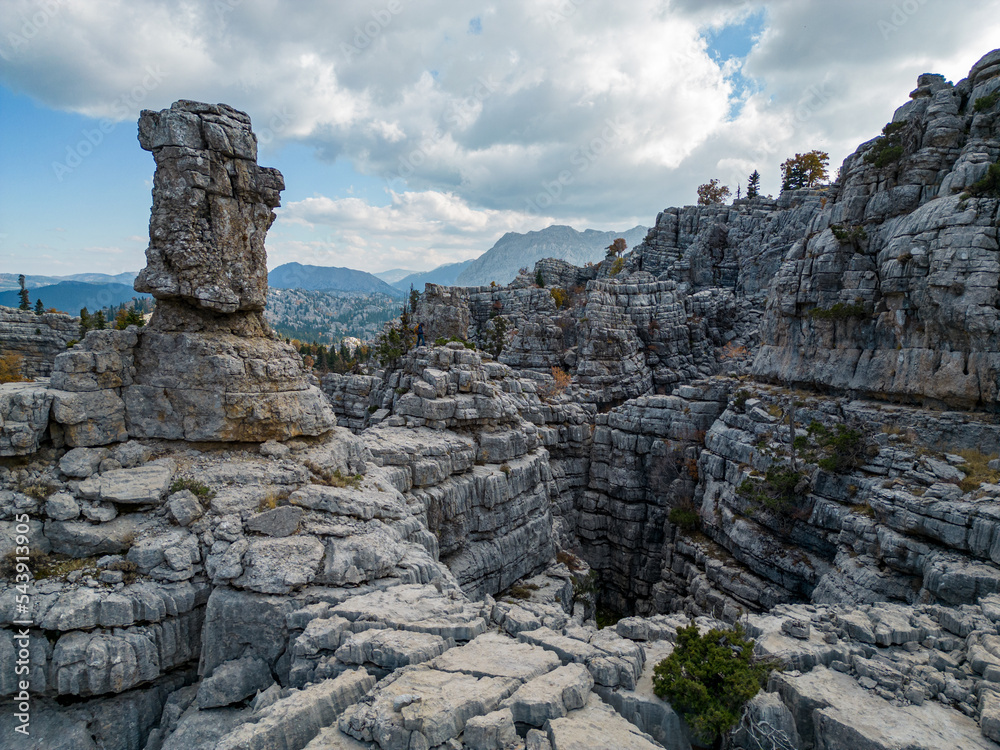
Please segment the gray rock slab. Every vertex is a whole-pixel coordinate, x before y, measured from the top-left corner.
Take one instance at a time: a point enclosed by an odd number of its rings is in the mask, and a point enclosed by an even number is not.
[[[387,669],[396,669],[404,666],[426,662],[443,653],[449,648],[450,643],[443,638],[434,634],[377,629],[372,629],[350,635],[336,651],[336,657],[343,663],[361,665],[368,663]]]
[[[506,708],[483,715],[470,718],[466,724],[463,736],[463,743],[470,750],[506,750],[517,745],[518,737],[511,712]]]
[[[277,539],[255,539],[249,543],[249,547],[243,559],[244,574],[233,581],[233,585],[261,593],[274,594],[285,594],[310,582],[316,577],[324,552],[324,544],[312,537],[290,537]]]
[[[286,537],[296,532],[303,513],[302,509],[289,506],[282,506],[253,515],[245,521],[245,527],[249,530],[264,534],[273,537]]]
[[[384,684],[366,701],[345,711],[338,723],[340,730],[362,741],[373,741],[383,748],[435,747],[459,736],[470,718],[494,711],[502,700],[510,695],[519,683],[514,679],[488,677],[478,678],[469,675],[437,671],[420,666],[406,671],[393,681]]]
[[[347,708],[357,703],[375,684],[375,678],[360,669],[347,672],[333,679],[323,681],[296,692],[264,709],[253,724],[243,725],[224,737],[214,750],[300,750],[308,745],[324,727],[332,725]]]
[[[436,634],[460,642],[466,642],[485,632],[487,627],[486,620],[481,616],[479,606],[462,599],[456,599],[439,591],[433,585],[419,584],[406,584],[392,587],[384,591],[377,591],[352,597],[334,607],[332,613],[352,621],[367,621],[376,626],[380,623],[389,628]]]
[[[587,668],[580,664],[570,664],[529,680],[501,705],[510,709],[515,722],[541,728],[547,720],[566,716],[569,711],[584,707],[594,685],[594,680]]]
[[[170,515],[180,526],[188,526],[203,515],[204,509],[195,495],[189,490],[183,490],[170,496],[167,501],[167,508]]]
[[[204,709],[228,706],[244,700],[260,690],[264,690],[274,683],[269,667],[262,659],[248,656],[238,660],[225,662],[217,667],[210,676],[203,680],[198,690],[197,701],[199,708]]]
[[[667,641],[652,641],[644,645],[647,658],[643,672],[633,690],[596,686],[595,690],[605,702],[636,727],[647,733],[668,750],[690,750],[690,745],[683,721],[671,705],[657,696],[653,689],[653,674],[655,666],[673,651],[674,645]]]
[[[79,521],[50,521],[45,523],[45,535],[51,544],[53,551],[79,558],[103,554],[113,554],[127,551],[145,519],[133,514],[116,517],[108,523],[97,525]]]
[[[338,515],[348,516],[366,521],[374,519],[387,520],[396,520],[404,518],[408,515],[405,500],[399,492],[386,484],[381,491],[373,487],[366,487],[357,489],[348,487],[340,488],[321,485],[308,485],[292,493],[289,497],[289,502],[294,505]]]
[[[47,516],[53,520],[60,521],[71,520],[77,518],[80,514],[80,507],[76,500],[71,494],[64,492],[59,492],[50,496],[45,503],[45,512]]]
[[[107,472],[96,478],[98,499],[119,504],[138,505],[149,505],[158,504],[165,497],[173,475],[173,470],[170,466],[162,464],[153,464],[130,469],[120,469]],[[95,481],[93,477],[90,481]]]
[[[805,674],[791,673],[773,673],[769,687],[773,685],[793,715],[797,729],[804,743],[812,742],[821,750],[833,750],[846,747],[861,747],[884,750],[906,747],[916,750],[934,750],[945,747],[963,750],[984,750],[995,747],[981,732],[975,720],[936,702],[926,702],[920,706],[897,707],[872,692],[864,690],[853,677],[820,666]]]
[[[214,750],[219,739],[251,719],[251,709],[219,708],[198,711],[197,707],[192,707],[181,716],[175,729],[166,737],[160,750]]]
[[[610,707],[605,704],[596,695],[591,694],[586,706],[578,711],[571,712],[568,716],[551,720],[547,727],[548,738],[553,750],[594,750],[594,748],[615,748],[615,750],[655,750],[662,747],[648,735],[642,732],[619,715]]]
[[[108,455],[108,450],[101,448],[91,448],[79,447],[69,450],[59,461],[59,468],[62,473],[70,477],[81,479],[89,477],[97,471],[102,460]]]
[[[556,655],[539,647],[517,641],[512,638],[496,633],[485,633],[463,646],[449,650],[434,661],[431,666],[442,671],[459,672],[478,677],[490,676],[512,678],[524,682],[549,672],[560,666],[560,660]]]

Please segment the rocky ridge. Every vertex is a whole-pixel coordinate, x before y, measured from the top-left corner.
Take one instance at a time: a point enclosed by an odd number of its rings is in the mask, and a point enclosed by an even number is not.
[[[416,309],[432,342],[367,375],[327,376],[321,386],[339,428],[236,444],[219,428],[210,442],[193,442],[195,432],[152,438],[102,412],[60,402],[58,385],[4,386],[4,435],[20,459],[0,469],[1,552],[11,549],[22,517],[39,559],[30,647],[36,748],[187,748],[690,748],[693,740],[681,716],[652,693],[652,670],[691,616],[702,629],[742,619],[760,654],[784,664],[746,710],[733,747],[993,748],[1000,739],[1000,572],[994,507],[1000,490],[995,404],[984,364],[995,354],[986,292],[944,300],[901,260],[908,285],[890,294],[867,249],[928,211],[938,218],[927,241],[939,272],[989,290],[998,197],[949,195],[950,188],[973,189],[998,143],[998,111],[975,103],[1000,80],[1000,52],[992,52],[957,86],[923,75],[910,103],[898,161],[864,162],[879,140],[861,146],[832,187],[711,207],[666,210],[642,244],[622,260],[579,269],[555,260],[539,263],[547,289],[526,273],[508,287],[427,288]],[[917,377],[844,383],[831,349],[862,348],[873,362],[890,349],[904,362],[915,339],[887,339],[888,309],[914,310],[932,347],[944,348],[957,319],[976,320],[985,332],[955,339],[974,378]],[[127,393],[145,355],[134,331],[97,336],[55,373],[107,398]],[[2,674],[12,674],[15,588],[0,589]],[[156,329],[175,334],[203,314],[183,308]],[[830,274],[814,255],[827,236],[838,244]],[[846,219],[865,198],[864,238]],[[820,289],[831,296],[785,304],[794,294]],[[965,221],[971,206],[994,222]],[[974,272],[962,253],[978,254]]]
[[[79,319],[56,313],[45,313],[37,316],[34,312],[0,306],[0,356],[12,354],[22,357],[23,377],[32,379],[50,376],[55,357],[66,349],[68,343],[77,339],[79,334]]]

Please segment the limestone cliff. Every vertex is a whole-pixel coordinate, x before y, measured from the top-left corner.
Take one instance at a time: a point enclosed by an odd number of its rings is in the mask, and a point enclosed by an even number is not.
[[[0,449],[18,458],[0,467],[0,554],[26,535],[35,551],[29,653],[36,748],[357,750],[627,748],[689,750],[693,739],[678,713],[652,692],[652,671],[691,616],[702,630],[742,617],[759,653],[784,664],[747,708],[732,739],[733,748],[997,748],[1000,732],[1000,423],[997,418],[997,204],[987,171],[1000,155],[1000,51],[987,54],[958,85],[927,74],[884,134],[847,159],[834,185],[719,206],[666,209],[642,243],[625,257],[582,268],[551,260],[539,262],[546,288],[527,272],[506,287],[426,288],[416,309],[429,341],[361,374],[327,376],[320,396],[295,356],[266,336],[253,283],[273,195],[276,178],[207,136],[209,124],[249,130],[228,108],[182,103],[147,120],[162,184],[178,185],[208,211],[196,221],[166,194],[153,207],[177,214],[178,240],[152,237],[147,282],[163,298],[150,331],[97,332],[58,359],[52,382],[0,388]],[[16,587],[0,583],[0,695],[14,694]],[[193,225],[233,248],[241,279],[211,278],[209,256],[189,234]],[[211,193],[218,166],[251,180],[228,195]],[[0,732],[12,737],[10,714],[0,714]]]

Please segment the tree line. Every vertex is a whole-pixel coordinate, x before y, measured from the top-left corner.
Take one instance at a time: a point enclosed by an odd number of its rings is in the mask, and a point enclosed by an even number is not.
[[[815,187],[829,181],[828,171],[829,153],[819,150],[813,150],[803,154],[798,153],[784,161],[781,165],[782,182],[781,190],[790,190]],[[713,178],[707,183],[700,185],[697,189],[698,205],[715,205],[722,204],[733,194],[728,186]],[[756,168],[747,178],[746,198],[759,196],[761,175]],[[735,197],[739,200],[742,196],[742,186],[738,185]]]

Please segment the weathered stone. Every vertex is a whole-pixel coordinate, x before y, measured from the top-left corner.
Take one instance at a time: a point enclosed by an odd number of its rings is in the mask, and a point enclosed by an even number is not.
[[[267,594],[285,594],[310,582],[316,577],[325,550],[321,542],[311,537],[289,537],[281,539],[256,539],[251,541],[243,561],[244,573],[232,583],[236,586]]]
[[[203,680],[198,689],[197,700],[199,708],[203,709],[226,706],[239,702],[272,685],[274,681],[267,664],[261,658],[245,657],[239,660],[226,662],[218,666],[209,677]]]
[[[480,716],[469,719],[465,726],[463,737],[464,745],[471,750],[505,750],[517,743],[518,737],[510,710],[503,709]]]
[[[585,666],[578,664],[570,664],[528,681],[501,705],[509,708],[516,722],[536,727],[542,727],[547,720],[566,716],[569,711],[583,707],[594,685],[593,678]]]
[[[45,506],[45,512],[48,517],[56,521],[62,521],[71,520],[78,517],[80,513],[80,507],[76,500],[68,493],[61,492],[50,496],[47,500]]]
[[[360,670],[345,673],[337,678],[320,682],[279,701],[264,709],[254,723],[240,727],[224,737],[216,746],[214,750],[268,750],[278,747],[294,750],[301,750],[317,735],[322,728],[330,725],[349,707],[357,703],[375,684],[375,678]]]
[[[44,385],[35,383],[0,383],[0,456],[11,456],[30,455],[38,451],[42,440],[47,431],[50,410],[53,400],[52,393]],[[6,308],[0,308],[0,317],[3,313]]]
[[[189,490],[185,489],[170,495],[166,503],[168,511],[173,519],[181,526],[188,526],[203,515],[204,509],[195,495]]]
[[[59,468],[62,473],[70,477],[84,479],[94,474],[107,454],[107,450],[79,447],[69,451],[59,460]]]
[[[297,531],[302,514],[302,509],[289,506],[283,506],[259,513],[249,518],[245,523],[246,528],[251,531],[255,531],[273,537],[286,537]]]
[[[591,695],[585,707],[564,717],[551,720],[547,728],[548,738],[553,750],[588,750],[595,747],[616,748],[620,750],[652,750],[660,746],[649,736],[639,730],[619,716],[614,710],[607,706],[596,695]]]

